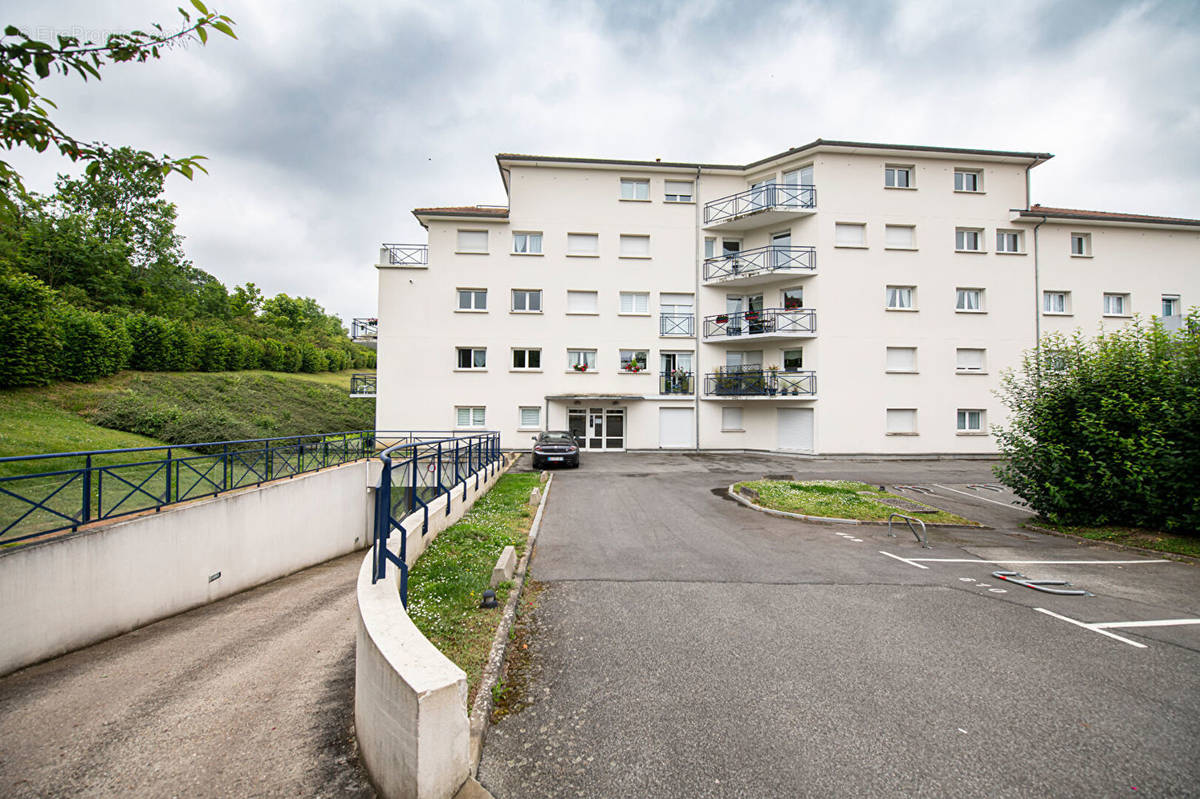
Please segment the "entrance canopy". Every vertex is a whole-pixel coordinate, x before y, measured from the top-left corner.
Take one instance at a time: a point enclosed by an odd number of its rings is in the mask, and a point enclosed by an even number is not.
[[[638,401],[646,399],[643,395],[604,394],[565,394],[563,395],[546,395],[545,399],[549,401],[585,401],[589,402],[598,401]]]

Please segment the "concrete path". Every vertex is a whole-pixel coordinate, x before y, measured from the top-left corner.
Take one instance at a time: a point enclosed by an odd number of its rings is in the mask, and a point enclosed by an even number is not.
[[[94,646],[18,672],[0,680],[0,797],[219,797],[290,796],[369,797],[374,795],[356,758],[352,739],[354,659],[354,588],[363,553],[354,553]]]
[[[1200,618],[1200,569],[1020,530],[1027,513],[1006,506],[1009,497],[968,485],[993,481],[988,463],[815,461],[747,456],[629,454],[586,457],[580,470],[557,473],[531,568],[531,578],[547,583],[534,616],[529,707],[491,728],[478,778],[497,797],[1031,796],[1198,795],[1200,782],[1200,625],[1112,628],[1138,647],[1074,623]],[[809,524],[763,515],[717,495],[735,479],[757,479],[768,473],[924,485],[936,494],[925,500],[995,526],[995,530],[934,532],[931,550],[877,528]],[[1069,578],[1098,594],[1092,598],[1053,597],[992,579],[1001,559],[1051,561],[1015,566],[1029,576]]]

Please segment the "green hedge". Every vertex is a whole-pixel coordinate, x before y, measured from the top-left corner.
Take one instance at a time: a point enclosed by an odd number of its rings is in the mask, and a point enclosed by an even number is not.
[[[55,319],[56,296],[43,282],[23,273],[0,274],[0,386],[44,385],[55,379],[55,367],[60,347]]]
[[[55,321],[60,345],[56,359],[56,376],[61,379],[88,382],[114,374],[127,367],[133,351],[132,341],[121,316],[83,310],[67,305],[59,305],[56,310]]]

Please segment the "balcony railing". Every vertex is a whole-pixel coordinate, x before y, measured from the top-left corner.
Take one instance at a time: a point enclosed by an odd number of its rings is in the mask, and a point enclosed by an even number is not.
[[[424,265],[428,263],[428,244],[388,244],[381,244],[380,263],[384,265]]]
[[[356,339],[374,339],[378,337],[378,318],[353,318],[351,328],[351,338]]]
[[[660,374],[659,393],[663,395],[690,395],[694,393],[693,373],[676,370]]]
[[[710,224],[732,219],[760,211],[775,209],[808,209],[816,207],[816,188],[812,185],[780,184],[769,184],[757,187],[709,202],[705,206],[705,223]]]
[[[683,314],[665,313],[660,315],[660,336],[694,336],[694,314]]]
[[[779,273],[784,276],[816,271],[815,247],[803,247],[765,246],[705,259],[704,264],[704,280],[727,280]]]
[[[749,311],[721,314],[705,317],[704,322],[704,338],[718,338],[761,334],[808,336],[816,333],[816,318],[814,309],[787,309],[771,308],[758,311]]]
[[[377,374],[362,373],[364,374],[354,374],[351,376],[350,391],[350,396],[355,397],[371,397],[376,396],[377,390]]]
[[[735,370],[728,369],[705,376],[705,393],[709,395],[722,396],[816,396],[816,373],[811,371],[787,372],[765,370],[760,367],[743,367]]]

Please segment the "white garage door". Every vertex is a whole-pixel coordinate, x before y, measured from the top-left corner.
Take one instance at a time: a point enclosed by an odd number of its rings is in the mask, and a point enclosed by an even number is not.
[[[780,449],[808,452],[813,452],[813,409],[805,408],[793,409],[782,408],[777,409],[778,445]]]
[[[694,447],[694,420],[692,408],[660,408],[660,447]]]

